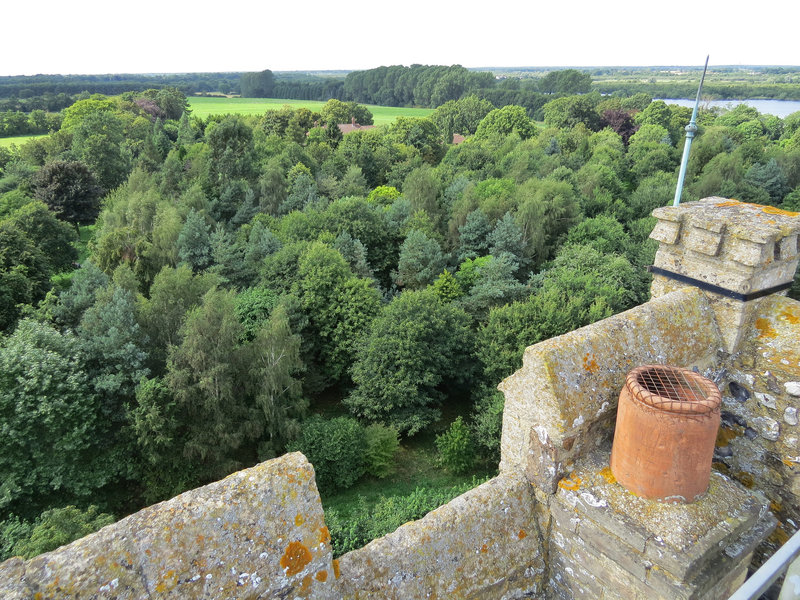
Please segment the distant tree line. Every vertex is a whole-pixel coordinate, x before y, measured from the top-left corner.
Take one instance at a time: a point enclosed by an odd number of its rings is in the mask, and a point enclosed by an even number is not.
[[[0,98],[11,98],[24,101],[29,98],[40,97],[45,98],[49,95],[74,95],[83,92],[115,95],[132,91],[142,91],[153,88],[174,87],[187,95],[210,92],[238,93],[240,73],[191,73],[187,74],[158,74],[154,75],[136,74],[80,75],[0,76]],[[27,110],[20,106],[17,110]],[[54,110],[50,106],[45,110]]]
[[[592,78],[586,73],[573,69],[553,71],[539,79],[526,81],[522,88],[518,79],[508,79],[499,83],[490,72],[469,70],[459,65],[447,66],[413,65],[409,67],[396,65],[348,73],[344,78],[312,76],[276,76],[270,70],[242,74],[240,88],[242,97],[268,97],[326,101],[332,98],[387,106],[415,106],[435,108],[447,102],[473,94],[488,100],[496,107],[512,104],[526,107],[530,115],[534,115],[550,98],[552,94],[572,94],[589,92]]]
[[[715,99],[757,99],[800,100],[800,86],[796,83],[720,83],[705,81],[703,88],[703,95]],[[623,96],[629,96],[638,93],[644,93],[657,98],[694,98],[697,92],[697,82],[659,82],[615,81],[601,82],[593,83],[592,89],[604,94],[615,94]]]

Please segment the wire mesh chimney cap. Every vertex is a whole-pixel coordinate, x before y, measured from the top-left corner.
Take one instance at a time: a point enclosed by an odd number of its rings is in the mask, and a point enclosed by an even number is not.
[[[688,369],[662,365],[645,365],[636,368],[629,372],[626,379],[626,384],[633,397],[643,404],[659,410],[677,414],[696,415],[709,414],[720,409],[721,393],[714,382]]]

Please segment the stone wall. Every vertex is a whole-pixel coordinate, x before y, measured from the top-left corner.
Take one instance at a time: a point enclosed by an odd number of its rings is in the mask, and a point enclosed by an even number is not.
[[[223,480],[179,495],[168,501],[147,508],[78,541],[27,561],[12,559],[0,565],[0,598],[6,600],[151,599],[319,598],[339,599],[337,563],[331,559],[331,548],[312,468],[301,453],[293,453],[233,474]]]
[[[773,296],[765,300],[756,314],[748,341],[740,351],[711,375],[716,379],[723,394],[722,421],[715,454],[715,468],[729,475],[747,487],[762,490],[769,498],[772,511],[778,516],[780,523],[767,551],[775,548],[800,528],[800,431],[798,411],[800,407],[800,302],[783,297]]]
[[[433,511],[421,520],[405,524],[392,533],[341,557],[342,587],[343,598],[364,600],[376,598],[403,600],[414,598],[506,599],[543,596],[545,592],[546,566],[539,518],[546,515],[534,499],[531,485],[520,475],[501,475]]]

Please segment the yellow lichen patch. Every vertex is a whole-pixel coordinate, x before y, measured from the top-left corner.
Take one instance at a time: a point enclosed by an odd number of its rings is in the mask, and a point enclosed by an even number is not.
[[[339,560],[337,559],[333,559],[332,562],[333,569],[335,578],[338,579],[340,576],[340,569]]]
[[[773,338],[777,335],[770,322],[767,318],[763,317],[756,319],[755,326],[759,333],[759,337],[764,337]]]
[[[718,431],[715,445],[718,447],[725,447],[729,445],[730,441],[740,436],[740,433],[732,428],[726,427],[721,427]]]
[[[787,457],[782,457],[781,460],[784,465],[788,467],[793,467],[795,463],[792,460]]]
[[[520,529],[517,535],[519,540],[521,540],[527,537],[527,534],[524,530]]]
[[[605,467],[599,471],[599,475],[600,475],[610,484],[616,483],[616,479],[612,472],[610,467]]]
[[[157,585],[156,584],[155,590],[160,593],[164,593],[170,591],[177,585],[178,581],[174,570],[169,570],[161,579]]]
[[[298,513],[295,518],[294,520],[295,526],[301,526],[305,521],[305,520],[302,514]]]
[[[769,506],[771,511],[775,513],[779,513],[782,509],[782,505],[779,503],[775,501],[771,501]]]
[[[563,489],[573,491],[580,489],[581,483],[581,479],[577,477],[574,470],[567,479],[567,477],[563,478],[558,482],[558,486]]]
[[[780,209],[770,206],[763,206],[762,209],[764,213],[784,216],[791,217],[795,217],[800,216],[800,212],[796,212],[788,211]]]
[[[789,323],[795,325],[800,323],[800,314],[787,309],[780,313],[780,317],[784,319]]]
[[[741,204],[742,203],[736,200],[729,200],[724,202],[718,203],[717,202],[716,207],[724,207],[737,206]]]
[[[587,372],[593,373],[597,372],[599,368],[594,355],[588,352],[583,358],[583,362],[584,368]]]
[[[734,477],[737,480],[748,489],[752,489],[755,483],[753,475],[750,472],[742,471],[735,474]]]
[[[311,554],[306,546],[299,542],[293,541],[288,546],[284,554],[280,560],[280,564],[286,575],[291,576],[295,575],[303,570],[306,565],[311,562],[312,558]]]
[[[319,528],[320,535],[319,536],[319,543],[329,543],[331,539],[330,535],[329,530],[326,525]]]
[[[328,575],[326,570],[320,570],[322,571],[317,572],[315,576],[316,579],[321,582],[325,582],[327,579]]]

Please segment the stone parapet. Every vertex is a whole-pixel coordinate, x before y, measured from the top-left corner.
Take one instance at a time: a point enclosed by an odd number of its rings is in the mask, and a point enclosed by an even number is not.
[[[653,300],[647,303],[599,322],[527,348],[523,360],[523,367],[498,386],[505,393],[500,472],[523,472],[541,490],[551,494],[567,469],[566,465],[611,439],[619,394],[628,371],[643,364],[666,364],[703,370],[715,364],[722,342],[707,300],[698,289],[685,289]]]
[[[792,282],[797,267],[800,250],[800,213],[792,213],[771,207],[745,203],[712,196],[701,201],[656,209],[652,214],[659,219],[650,237],[660,243],[654,262],[655,271],[651,292],[652,298],[688,286],[703,286],[712,304],[728,353],[734,353],[738,349],[742,336],[760,301],[756,294]]]
[[[168,501],[147,508],[78,541],[27,561],[12,559],[0,565],[0,597],[5,600],[160,599],[316,598],[333,600],[340,598],[335,564],[311,465],[301,453],[292,453],[233,474],[220,481],[179,495]]]
[[[546,564],[538,518],[542,507],[535,501],[531,485],[519,475],[501,475],[431,512],[421,520],[407,523],[390,534],[340,558],[342,597],[346,599],[382,599],[403,600],[414,598],[508,599],[544,596]]]

